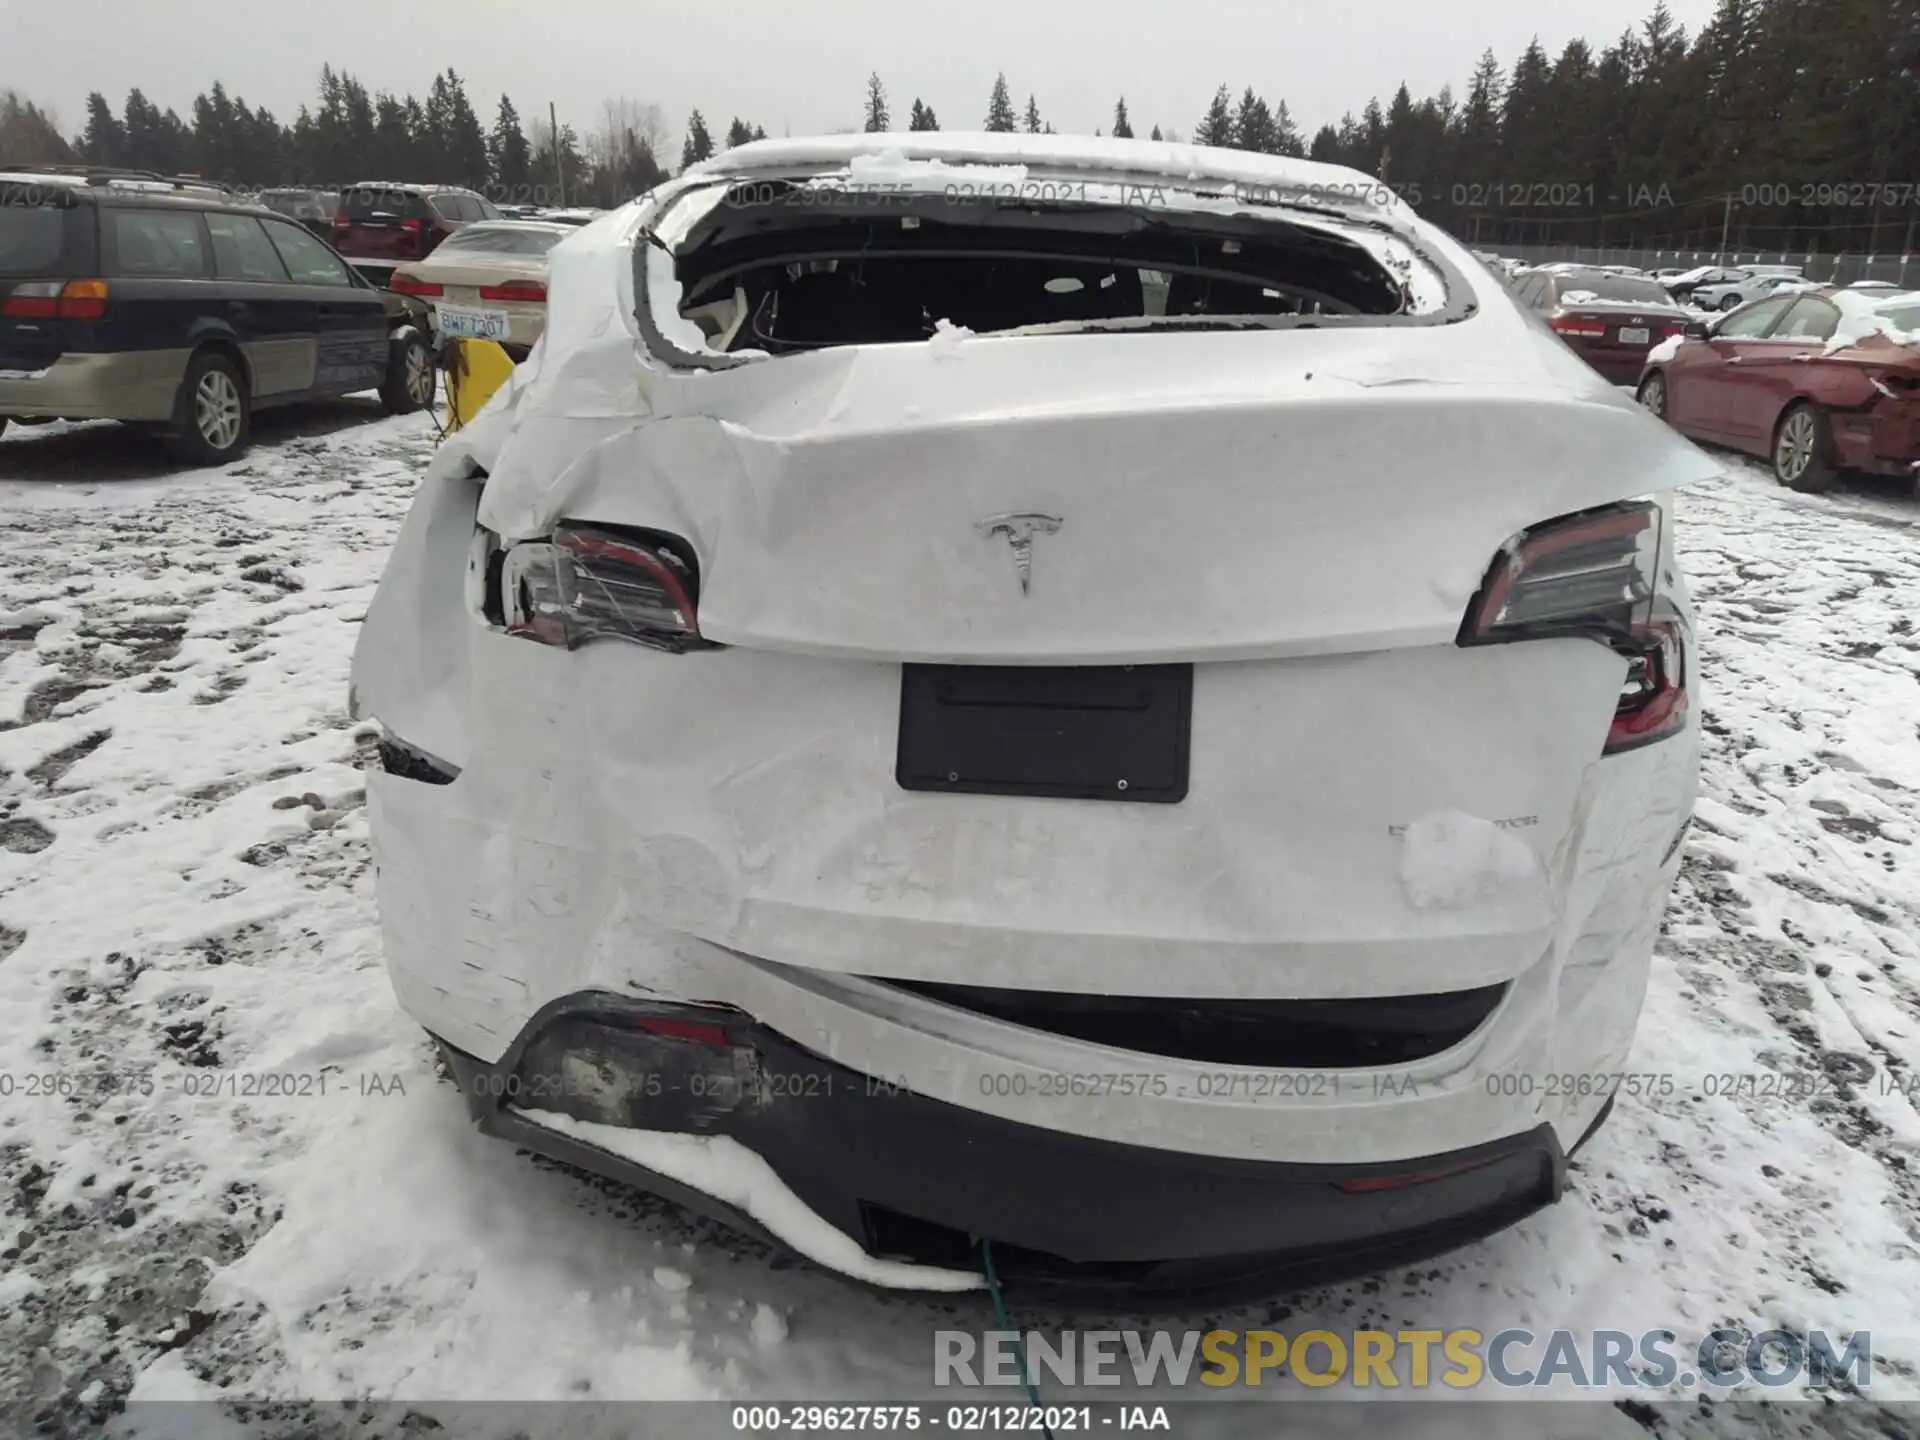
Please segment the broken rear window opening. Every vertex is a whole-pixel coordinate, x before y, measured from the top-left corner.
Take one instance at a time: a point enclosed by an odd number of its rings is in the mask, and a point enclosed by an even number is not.
[[[1110,332],[1448,323],[1473,313],[1472,288],[1452,265],[1395,227],[1314,209],[1248,205],[1198,193],[1153,206],[830,189],[831,203],[793,201],[820,191],[805,181],[722,182],[677,197],[635,243],[637,316],[650,347],[677,364],[712,367],[838,346],[920,342],[949,327],[978,334]]]

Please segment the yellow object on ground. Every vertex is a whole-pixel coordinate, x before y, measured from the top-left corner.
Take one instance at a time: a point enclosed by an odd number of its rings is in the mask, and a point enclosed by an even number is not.
[[[497,391],[512,378],[515,364],[498,343],[488,340],[461,339],[454,342],[454,352],[448,370],[448,431],[456,431],[472,421]]]

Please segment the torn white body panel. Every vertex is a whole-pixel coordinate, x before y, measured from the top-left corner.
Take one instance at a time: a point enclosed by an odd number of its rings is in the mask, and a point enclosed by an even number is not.
[[[806,1258],[878,1287],[952,1293],[984,1288],[985,1280],[981,1275],[901,1262],[877,1261],[805,1205],[761,1158],[727,1137],[636,1131],[588,1122],[555,1112],[530,1109],[517,1111],[524,1119],[611,1152],[635,1164],[688,1185],[739,1209]]]

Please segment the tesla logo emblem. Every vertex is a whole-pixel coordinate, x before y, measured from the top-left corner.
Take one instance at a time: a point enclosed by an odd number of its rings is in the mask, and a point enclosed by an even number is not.
[[[1015,512],[989,517],[978,522],[976,527],[985,537],[1004,536],[1013,548],[1016,571],[1023,594],[1029,592],[1032,564],[1032,543],[1035,536],[1054,533],[1061,529],[1064,522],[1060,517],[1038,512]]]

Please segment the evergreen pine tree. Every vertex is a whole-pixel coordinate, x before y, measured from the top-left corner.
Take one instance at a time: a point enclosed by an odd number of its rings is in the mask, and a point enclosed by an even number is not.
[[[1125,98],[1121,97],[1116,103],[1111,134],[1116,138],[1134,138],[1134,133],[1129,122]]]
[[[1041,119],[1034,96],[1030,94],[1024,120],[1024,129],[1026,133],[1033,134],[1042,133],[1043,127]]]
[[[87,123],[80,149],[85,163],[107,166],[123,164],[126,141],[124,126],[112,110],[103,94],[95,90],[87,99]]]
[[[890,114],[885,89],[875,71],[868,77],[863,130],[868,133],[883,132],[890,130]]]
[[[509,203],[519,203],[521,196],[528,193],[533,178],[531,171],[532,152],[516,109],[508,95],[501,95],[495,123],[487,142],[487,156],[493,184],[500,198]]]
[[[369,177],[405,177],[414,173],[414,134],[408,118],[407,103],[387,92],[380,92],[374,98],[374,149],[365,162],[365,175]]]
[[[991,94],[989,107],[984,126],[985,131],[1009,134],[1017,129],[1017,123],[1004,73],[997,75]]]
[[[1235,148],[1262,153],[1272,153],[1275,145],[1274,121],[1267,103],[1249,86],[1245,90],[1233,118],[1231,143]]]
[[[681,157],[682,170],[712,157],[714,151],[714,145],[701,112],[697,108],[690,114]]]
[[[1502,70],[1492,51],[1485,50],[1470,79],[1467,98],[1460,112],[1459,127],[1462,154],[1474,168],[1476,176],[1491,170],[1500,152],[1500,116],[1504,98],[1504,82]]]
[[[1221,84],[1194,134],[1194,144],[1225,147],[1232,145],[1234,132],[1232,108],[1227,87]]]
[[[1272,114],[1273,126],[1273,154],[1299,158],[1306,156],[1306,148],[1299,131],[1290,113],[1288,105],[1283,99],[1274,106]]]

